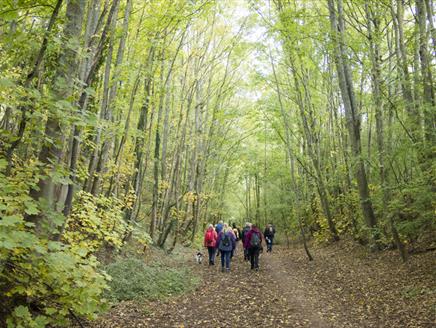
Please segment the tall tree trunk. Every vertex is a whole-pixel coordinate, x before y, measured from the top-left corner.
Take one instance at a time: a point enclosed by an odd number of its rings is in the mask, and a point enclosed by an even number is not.
[[[121,37],[120,37],[115,64],[113,76],[111,79],[111,85],[108,96],[108,102],[103,117],[105,122],[108,124],[113,121],[113,116],[114,104],[116,100],[118,88],[120,81],[121,67],[123,63],[126,41],[128,33],[129,19],[131,10],[132,0],[127,0],[125,10]],[[101,148],[101,153],[98,159],[96,170],[96,172],[92,186],[92,194],[97,195],[100,190],[103,175],[105,171],[109,150],[110,150],[113,138],[109,135],[104,138]]]
[[[140,83],[140,73],[139,71],[134,81],[132,90],[130,94],[129,105],[126,118],[124,124],[123,134],[120,141],[118,145],[115,145],[114,154],[115,158],[114,159],[114,164],[117,168],[116,174],[112,175],[109,183],[109,187],[106,195],[109,196],[114,192],[117,194],[118,184],[120,171],[121,167],[122,155],[124,148],[124,146],[127,140],[129,132],[133,108]]]
[[[143,100],[136,128],[138,135],[135,141],[134,153],[135,157],[134,166],[134,173],[132,179],[132,187],[136,195],[136,199],[133,205],[132,209],[127,209],[125,215],[126,219],[129,221],[133,220],[141,199],[143,175],[144,170],[143,165],[144,149],[146,134],[147,123],[149,118],[150,101],[152,94],[153,73],[156,45],[152,43],[148,51],[144,84],[144,93]],[[125,133],[126,135],[126,128]]]
[[[24,88],[29,88],[31,85],[34,78],[38,76],[45,53],[47,49],[50,34],[57,19],[58,15],[63,3],[63,0],[58,0],[50,18],[47,28],[44,35],[42,43],[32,69],[26,78],[23,84]],[[15,150],[21,142],[25,132],[28,120],[28,114],[29,109],[27,105],[20,105],[21,116],[20,123],[19,122],[17,135],[14,140],[6,151],[5,156],[7,163],[6,175],[9,175],[12,165],[12,157]],[[5,122],[7,122],[8,115],[5,115],[6,119]],[[8,124],[5,123],[6,128]]]
[[[382,99],[382,87],[381,66],[381,59],[379,42],[380,34],[380,27],[379,29],[380,19],[379,15],[380,9],[376,3],[372,4],[376,7],[372,8],[371,3],[367,0],[365,6],[368,28],[368,35],[370,50],[370,57],[372,65],[372,78],[373,100],[375,110],[378,153],[380,182],[381,184],[383,195],[383,203],[381,213],[382,218],[389,214],[387,214],[387,207],[390,201],[389,184],[389,177],[385,168],[385,150],[384,135],[383,114],[382,110],[384,106]],[[389,215],[388,219],[393,239],[400,253],[401,258],[406,262],[405,248],[400,238],[395,224],[393,215]]]
[[[402,91],[402,93],[411,127],[411,133],[412,141],[416,143],[420,141],[419,122],[419,115],[413,95],[407,55],[407,51],[404,38],[404,13],[403,0],[396,0],[396,9],[392,3],[391,6],[391,14],[393,18],[393,24],[396,36],[396,55],[398,63],[397,67],[398,67]]]
[[[254,175],[254,188],[255,204],[256,208],[255,209],[255,216],[256,224],[260,226],[261,226],[260,219],[260,187],[259,178],[257,172]]]
[[[161,138],[160,130],[164,104],[165,97],[164,92],[166,90],[166,86],[164,84],[164,76],[165,62],[164,58],[165,54],[165,41],[163,44],[161,55],[160,82],[159,101],[157,117],[156,125],[155,140],[154,149],[153,172],[153,178],[154,182],[153,185],[152,204],[151,213],[150,232],[150,236],[154,239],[155,229],[158,224],[158,215],[160,190],[159,181],[159,173]]]
[[[103,57],[104,50],[107,45],[107,40],[110,36],[110,32],[114,29],[120,0],[114,0],[111,8],[97,48],[94,56],[93,61],[84,81],[84,88],[79,99],[78,104],[79,109],[78,114],[82,116],[86,110],[88,98],[88,91],[85,89],[91,86],[95,78],[98,68],[101,64],[101,60]],[[68,185],[68,189],[63,212],[65,216],[69,215],[71,210],[77,176],[77,165],[80,155],[80,141],[81,129],[78,125],[74,125],[73,132],[73,142],[70,153],[70,178],[71,182]]]
[[[289,168],[291,176],[291,185],[292,189],[296,191],[299,190],[295,174],[295,170],[293,158],[294,158],[293,153],[291,147],[290,131],[291,131],[289,122],[287,114],[284,108],[284,105],[282,99],[280,85],[279,85],[274,63],[270,53],[271,64],[273,72],[275,83],[276,90],[281,114],[285,131],[285,136],[284,140],[287,157],[289,164]],[[297,192],[295,196],[294,206],[297,208],[296,215],[299,226],[304,248],[309,261],[313,261],[313,257],[310,252],[308,247],[301,216],[298,210],[301,208],[300,203],[300,196],[301,192]]]
[[[428,51],[429,38],[428,40],[427,26],[425,0],[416,0],[416,16],[419,34],[419,55],[421,67],[421,75],[423,90],[423,112],[425,127],[425,138],[428,143],[428,148],[432,146],[436,140],[436,117],[435,102],[434,87],[431,68],[431,58]]]
[[[381,9],[374,3],[374,7],[366,0],[365,9],[367,18],[368,36],[369,42],[370,56],[372,67],[372,95],[375,112],[376,128],[376,135],[378,151],[379,169],[380,181],[383,192],[383,207],[381,213],[381,217],[384,217],[389,199],[385,166],[384,132],[383,119],[383,110],[384,104],[382,100],[382,96],[381,59],[379,43],[380,35],[380,27],[379,29],[380,20],[379,13]]]
[[[113,41],[111,38],[106,57],[106,61],[103,80],[103,91],[100,109],[100,113],[98,126],[96,135],[94,139],[94,143],[95,147],[91,157],[88,169],[88,177],[85,182],[85,186],[84,191],[91,192],[94,196],[96,193],[94,182],[97,177],[94,175],[98,165],[98,159],[101,158],[100,145],[103,126],[108,108],[109,98],[110,80],[112,63],[113,53]]]
[[[71,44],[77,44],[81,34],[85,4],[85,0],[70,0],[67,5],[64,38],[65,49],[59,57],[54,78],[52,90],[52,96],[55,101],[59,101],[71,98],[74,88],[74,79],[79,66],[77,59],[77,49],[72,48]],[[64,144],[64,135],[62,127],[62,119],[63,113],[54,108],[49,110],[48,118],[45,129],[45,136],[50,142],[45,141],[39,154],[39,161],[44,164],[49,168],[49,175],[41,178],[38,183],[38,190],[31,190],[31,196],[35,199],[44,198],[49,207],[53,208],[54,204],[54,196],[53,192],[56,184],[52,176],[62,156],[62,152]],[[37,216],[32,216],[27,219],[36,221],[37,227],[40,223]]]
[[[433,0],[424,0],[425,2],[425,6],[427,15],[427,19],[429,26],[430,32],[430,36],[432,40],[433,50],[433,55],[436,51],[436,29],[435,29],[433,21],[435,16],[434,15],[433,11],[434,7]]]
[[[246,220],[250,219],[250,215],[249,200],[249,193],[248,191],[249,187],[248,180],[248,176],[245,176],[244,183],[245,181],[245,206],[244,206],[246,210]]]
[[[300,115],[303,125],[303,135],[305,135],[307,148],[310,157],[317,177],[316,181],[317,189],[323,211],[327,221],[331,235],[336,242],[339,238],[335,224],[333,220],[333,216],[331,213],[328,191],[325,185],[325,178],[321,168],[320,159],[314,148],[320,143],[314,135],[315,132],[311,131],[311,127],[315,128],[315,121],[313,117],[313,110],[311,102],[311,97],[309,93],[309,88],[306,84],[306,74],[302,73],[301,76],[305,92],[304,101],[300,91],[301,89],[297,76],[296,68],[293,62],[292,63],[294,73],[293,73],[297,96]]]
[[[343,12],[342,5],[342,0],[337,0],[337,9],[334,0],[328,0],[331,27],[332,39],[334,46],[334,54],[337,70],[339,83],[344,106],[348,129],[355,165],[354,169],[358,187],[362,211],[368,227],[376,229],[377,221],[374,212],[370,196],[364,162],[362,156],[360,133],[360,119],[357,107],[356,102],[350,68],[347,58],[345,46],[345,39],[344,35],[345,31]],[[378,238],[377,234],[374,234],[374,238]]]

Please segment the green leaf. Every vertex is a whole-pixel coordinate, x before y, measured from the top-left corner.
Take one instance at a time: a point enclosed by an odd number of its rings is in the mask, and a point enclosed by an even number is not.
[[[63,247],[62,248],[62,243],[53,241],[49,241],[47,245],[49,250],[52,251],[58,251],[62,249]]]
[[[24,295],[26,291],[26,287],[22,286],[18,285],[20,286],[18,286],[14,288],[13,288],[12,292],[15,293]]]
[[[57,312],[57,309],[52,307],[47,307],[46,309],[45,307],[45,312],[47,315],[51,315]]]
[[[25,318],[30,316],[30,313],[27,307],[21,305],[17,307],[16,307],[14,311],[15,316],[19,317],[20,318]]]
[[[15,87],[15,83],[9,79],[5,78],[0,78],[0,89],[4,89],[11,88]]]
[[[59,171],[55,171],[52,175],[53,182],[54,182],[57,184],[67,185],[72,183],[72,181],[69,177],[69,176]]]
[[[88,254],[89,251],[85,248],[82,247],[75,250],[75,251],[79,256],[84,257]]]
[[[6,168],[7,164],[7,163],[6,159],[2,158],[0,158],[0,171],[4,170]]]
[[[61,110],[71,110],[75,108],[73,106],[69,101],[65,100],[60,100],[55,103],[55,105],[56,107]],[[62,86],[64,86],[63,83]]]
[[[35,318],[34,322],[36,326],[36,328],[45,328],[49,321],[47,317],[42,315],[39,315]]]
[[[52,213],[50,217],[51,221],[52,224],[58,227],[62,226],[63,225],[65,221],[65,217],[61,214],[63,213],[54,212],[56,213]]]
[[[21,223],[23,222],[23,218],[21,216],[17,215],[10,215],[12,216],[7,216],[3,217],[0,221],[0,226],[13,226],[19,223]]]
[[[25,213],[29,215],[35,215],[39,213],[39,209],[37,208],[36,204],[30,201],[24,203],[25,207]]]

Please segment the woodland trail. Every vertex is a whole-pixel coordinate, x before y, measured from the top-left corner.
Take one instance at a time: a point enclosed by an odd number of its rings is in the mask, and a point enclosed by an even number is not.
[[[164,301],[157,301],[139,305],[127,302],[115,308],[107,315],[95,324],[93,328],[150,327],[205,327],[210,328],[229,327],[361,327],[434,327],[435,322],[434,311],[435,298],[434,289],[434,276],[431,272],[432,254],[423,254],[411,260],[411,265],[398,268],[395,257],[388,254],[379,260],[374,260],[371,254],[360,254],[359,250],[349,249],[347,243],[314,250],[316,260],[312,262],[307,261],[301,248],[286,249],[282,247],[276,247],[272,254],[262,254],[260,261],[260,272],[251,271],[248,263],[244,262],[240,250],[233,261],[230,273],[220,273],[220,266],[208,267],[207,263],[192,266],[193,273],[203,276],[203,283],[194,292]],[[407,295],[409,286],[420,287],[420,292],[415,295]],[[416,278],[411,281],[409,277],[412,272]]]
[[[260,268],[259,272],[252,271],[248,262],[244,262],[240,250],[232,264],[231,273],[221,273],[219,260],[215,267],[207,268],[204,276],[205,284],[201,289],[180,302],[170,304],[166,311],[160,310],[158,315],[149,317],[153,327],[331,327],[328,323],[322,320],[317,314],[312,303],[303,297],[305,292],[301,288],[301,284],[296,283],[297,277],[291,272],[284,272],[281,268],[281,263],[276,254],[262,253],[260,260]]]

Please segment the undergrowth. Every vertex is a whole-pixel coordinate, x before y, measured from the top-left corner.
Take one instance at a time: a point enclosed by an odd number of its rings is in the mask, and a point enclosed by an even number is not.
[[[152,300],[161,299],[174,295],[182,294],[195,288],[200,283],[200,278],[196,276],[187,268],[171,268],[159,262],[149,265],[145,264],[143,260],[136,258],[125,258],[111,264],[106,267],[106,271],[112,278],[109,284],[110,288],[107,297],[113,302],[142,299]]]

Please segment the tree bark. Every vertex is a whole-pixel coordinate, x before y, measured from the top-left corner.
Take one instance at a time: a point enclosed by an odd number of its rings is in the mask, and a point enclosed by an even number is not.
[[[161,59],[159,91],[159,100],[157,116],[156,124],[155,139],[154,149],[153,170],[153,182],[152,205],[151,212],[150,235],[153,239],[155,234],[155,229],[158,224],[158,220],[159,212],[158,214],[160,193],[159,178],[160,177],[159,173],[161,138],[160,132],[165,98],[164,93],[167,86],[164,85],[165,55],[165,39],[162,46]]]
[[[132,0],[127,0],[124,15],[122,34],[120,38],[115,62],[114,71],[111,81],[111,86],[108,95],[108,102],[104,112],[103,121],[109,124],[113,121],[113,116],[114,104],[116,100],[119,83],[120,81],[121,67],[123,63],[126,41],[128,33],[129,19],[131,10]],[[100,191],[103,175],[106,170],[106,163],[113,138],[109,135],[105,135],[101,148],[101,152],[99,156],[93,183],[92,186],[92,194],[97,195]]]
[[[374,3],[372,8],[370,1],[366,0],[365,8],[367,19],[368,37],[370,53],[370,57],[372,66],[372,95],[375,112],[376,126],[376,135],[378,151],[379,169],[380,181],[383,192],[383,205],[380,217],[384,217],[389,200],[387,181],[385,166],[384,128],[383,119],[383,110],[384,104],[382,100],[382,94],[381,59],[379,42],[380,36],[380,30],[379,26],[380,22],[380,18],[378,15],[381,9]]]
[[[66,19],[64,31],[64,49],[58,60],[52,88],[52,96],[55,101],[61,101],[71,98],[74,88],[74,79],[78,70],[79,66],[77,59],[77,50],[71,44],[78,44],[81,33],[84,14],[85,0],[69,0],[66,11]],[[50,109],[48,118],[45,129],[45,138],[52,141],[49,143],[45,141],[39,154],[39,161],[49,168],[49,175],[41,178],[38,183],[38,190],[32,190],[30,194],[36,200],[43,198],[49,207],[54,208],[54,196],[53,192],[56,184],[52,176],[61,158],[64,144],[64,135],[62,127],[62,112],[58,109]],[[38,216],[30,216],[27,218],[38,226],[40,221]]]
[[[133,216],[140,200],[142,188],[143,168],[142,169],[143,161],[145,140],[147,123],[148,119],[153,78],[153,66],[154,60],[155,46],[153,43],[149,49],[146,67],[146,75],[144,83],[144,97],[140,112],[140,114],[136,129],[139,132],[135,142],[134,155],[135,153],[134,173],[132,179],[132,186],[135,192],[136,200],[132,210],[126,210],[126,217],[129,221],[133,219]]]
[[[115,27],[116,21],[116,17],[118,12],[119,0],[114,0],[113,2],[104,28],[95,54],[93,58],[93,61],[84,81],[84,88],[82,91],[78,104],[79,109],[78,114],[82,116],[86,110],[88,95],[86,88],[90,87],[95,78],[95,75],[103,57],[103,52],[106,47],[110,32]],[[77,165],[80,155],[80,143],[81,129],[78,125],[74,125],[73,130],[73,142],[70,153],[70,179],[71,181],[68,185],[68,189],[63,212],[65,216],[69,215],[71,211],[75,185],[76,185],[77,171]]]
[[[421,75],[423,90],[423,112],[425,127],[425,139],[428,144],[428,148],[434,145],[436,129],[436,117],[435,102],[434,87],[431,68],[431,59],[428,50],[429,38],[428,40],[425,0],[416,0],[416,16],[419,34],[419,55],[421,67]]]
[[[45,53],[47,49],[50,34],[59,14],[61,8],[64,0],[58,0],[50,18],[46,31],[44,35],[42,43],[37,56],[34,63],[31,72],[27,76],[23,84],[24,88],[29,88],[31,85],[34,78],[38,76]],[[17,135],[14,140],[6,151],[5,156],[7,162],[6,175],[7,177],[9,175],[12,167],[12,157],[15,150],[21,142],[25,132],[28,120],[27,114],[29,110],[28,105],[20,105],[21,116],[20,123],[19,122]],[[7,127],[7,124],[4,126]]]
[[[364,162],[362,156],[360,134],[360,119],[357,110],[352,78],[345,48],[344,26],[344,22],[342,6],[342,0],[337,0],[337,9],[334,0],[328,0],[331,27],[332,39],[334,46],[334,55],[338,76],[339,83],[345,112],[353,156],[356,163],[354,169],[358,187],[362,212],[368,227],[375,229],[377,225],[377,221],[374,212],[370,196]],[[377,233],[373,237],[377,239]]]

